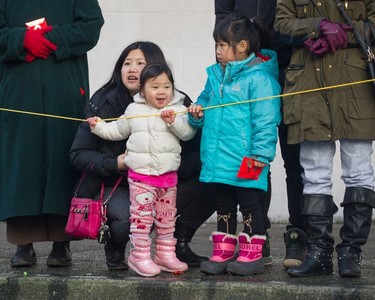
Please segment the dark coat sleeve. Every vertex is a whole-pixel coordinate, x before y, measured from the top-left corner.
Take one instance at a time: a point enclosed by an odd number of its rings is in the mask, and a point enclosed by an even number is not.
[[[72,145],[70,152],[70,158],[73,166],[79,170],[87,173],[88,174],[103,177],[108,177],[114,173],[118,173],[117,160],[117,156],[114,157],[112,154],[100,152],[99,150],[103,142],[100,138],[95,135],[91,133],[88,123],[84,122],[79,127],[75,138]]]
[[[199,175],[201,170],[200,150],[201,130],[199,128],[193,139],[184,142],[183,140],[181,143],[182,148],[181,157],[181,162],[180,166],[178,170],[178,176],[179,180],[187,179]]]
[[[104,140],[92,133],[87,122],[84,122],[80,124],[70,151],[70,159],[74,167],[81,171],[83,171],[90,175],[102,177],[107,177],[119,174],[117,163],[117,156],[125,152],[126,146],[126,141],[108,141]],[[121,106],[117,89],[109,92],[103,89],[96,92],[92,97],[89,102],[87,110],[86,117],[98,116],[102,118],[119,117],[124,111],[125,104]],[[125,97],[121,97],[122,101],[125,102]]]
[[[201,170],[200,149],[201,133],[201,129],[198,129],[193,139],[186,141],[181,141],[180,143],[182,148],[181,155],[181,162],[180,166],[178,170],[178,176],[179,180],[183,180],[199,176]],[[181,91],[178,91],[185,95],[184,106],[189,107],[192,103],[192,102],[188,95]]]

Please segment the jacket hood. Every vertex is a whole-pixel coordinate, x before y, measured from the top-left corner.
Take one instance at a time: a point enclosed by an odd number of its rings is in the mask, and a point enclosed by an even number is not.
[[[167,106],[178,104],[184,105],[184,100],[186,96],[177,90],[175,88],[173,96],[171,101]],[[133,98],[135,103],[143,104],[147,104],[147,102],[145,98],[139,93],[137,93]]]

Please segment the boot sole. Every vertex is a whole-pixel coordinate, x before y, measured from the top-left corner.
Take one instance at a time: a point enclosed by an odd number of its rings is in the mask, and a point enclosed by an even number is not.
[[[287,268],[293,267],[297,267],[302,264],[302,261],[298,259],[284,259],[283,264],[284,268],[289,269]]]
[[[264,267],[263,260],[261,259],[256,261],[247,263],[235,261],[227,265],[227,270],[230,274],[237,275],[247,276],[264,273]]]
[[[222,275],[227,273],[227,267],[229,263],[234,261],[237,259],[237,255],[236,255],[224,262],[214,262],[209,260],[206,262],[208,263],[204,262],[200,265],[200,271],[206,274],[211,275]]]
[[[146,277],[151,277],[159,275],[162,272],[154,273],[156,274],[144,273],[142,272],[137,268],[133,265],[131,264],[133,263],[128,262],[128,265],[130,269],[131,269],[139,275]]]
[[[72,265],[72,262],[70,261],[47,261],[47,263],[46,263],[48,267],[68,267]]]
[[[325,270],[327,271],[322,271],[316,272],[305,274],[299,274],[287,272],[288,274],[289,275],[293,277],[307,277],[311,276],[326,275],[331,275],[333,274],[333,270]]]
[[[342,278],[356,278],[360,277],[361,273],[345,272],[339,272],[339,276]]]
[[[111,266],[107,264],[108,271],[109,270],[116,270],[114,271],[119,270],[127,270],[128,268],[128,266],[127,265],[123,265]]]
[[[20,260],[22,261],[13,262],[12,261],[10,265],[13,269],[14,268],[31,267],[35,265],[36,265],[36,260],[31,262],[30,261]]]
[[[263,257],[262,259],[264,266],[269,266],[273,264],[273,259],[270,255],[269,257]]]

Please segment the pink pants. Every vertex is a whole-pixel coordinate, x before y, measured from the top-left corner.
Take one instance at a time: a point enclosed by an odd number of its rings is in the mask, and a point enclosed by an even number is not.
[[[157,236],[164,235],[169,235],[172,237],[175,229],[176,211],[176,196],[177,190],[176,186],[169,188],[159,188],[151,186],[141,182],[135,181],[128,177],[130,196],[130,230],[131,234],[149,234],[153,223],[155,222],[156,234]]]

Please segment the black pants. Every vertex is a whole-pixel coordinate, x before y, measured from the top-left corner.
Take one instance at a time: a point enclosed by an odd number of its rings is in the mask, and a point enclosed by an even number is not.
[[[183,180],[179,180],[177,187],[177,198],[176,202],[178,221],[183,224],[191,228],[198,229],[215,211],[215,197],[212,185],[199,182],[198,176],[192,178]]]
[[[258,234],[262,235],[265,234],[265,229],[260,204],[262,191],[258,189],[238,187],[236,186],[214,183],[216,198],[216,206],[218,218],[218,231],[236,235],[237,215],[237,205],[243,216],[244,222],[244,232],[251,235]]]
[[[300,164],[299,156],[300,154],[300,144],[295,144],[291,145],[287,144],[287,126],[282,123],[279,126],[279,141],[281,150],[281,154],[284,161],[284,166],[286,173],[286,183],[288,203],[289,219],[289,223],[290,223],[287,227],[287,229],[294,227],[304,230],[304,225],[301,215],[301,200],[303,189],[302,177],[301,176],[303,169]]]
[[[271,173],[269,170],[268,177],[268,189],[266,192],[262,191],[258,191],[260,192],[260,203],[261,211],[263,219],[264,226],[266,230],[270,228],[271,227],[271,223],[268,216],[269,206],[270,208],[272,190],[271,179]]]

